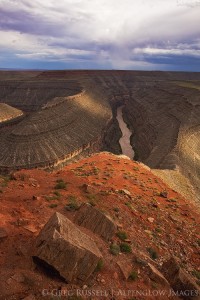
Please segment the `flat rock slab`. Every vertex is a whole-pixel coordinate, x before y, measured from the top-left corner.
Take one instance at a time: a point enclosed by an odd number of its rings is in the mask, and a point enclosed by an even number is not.
[[[148,267],[149,275],[150,278],[157,283],[165,286],[170,287],[169,282],[167,280],[159,270],[152,265],[153,264],[148,263]]]
[[[100,211],[89,204],[82,204],[80,208],[77,212],[74,219],[74,222],[80,226],[82,226],[90,230],[96,234],[107,240],[107,241],[111,239],[115,233],[117,228],[115,223],[113,222],[111,218],[110,218]]]
[[[81,281],[84,282],[92,274],[96,267],[102,255],[95,243],[94,240],[84,233],[75,225],[67,218],[60,213],[56,212],[49,220],[48,222],[41,231],[36,241],[36,257],[43,261],[55,269],[68,282],[77,282]]]
[[[132,269],[132,261],[130,259],[122,257],[120,257],[118,262],[117,263],[124,278],[126,280],[128,279],[131,273]]]
[[[188,299],[199,300],[200,298],[200,288],[196,283],[194,279],[181,268],[178,262],[175,257],[171,257],[170,259],[163,264],[162,269],[165,274],[165,275],[174,291],[179,293],[184,299]]]

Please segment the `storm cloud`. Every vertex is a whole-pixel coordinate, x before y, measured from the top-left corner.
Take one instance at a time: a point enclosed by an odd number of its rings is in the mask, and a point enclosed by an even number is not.
[[[73,0],[45,0],[41,1],[21,0],[0,0],[0,67],[5,68],[12,64],[13,68],[103,68],[134,69],[189,70],[200,71],[200,27],[198,26],[200,14],[200,1],[196,0],[151,0]]]

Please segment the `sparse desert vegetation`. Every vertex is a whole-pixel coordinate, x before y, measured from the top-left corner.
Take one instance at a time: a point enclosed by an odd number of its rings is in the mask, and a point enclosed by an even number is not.
[[[198,148],[195,143],[199,139],[198,122],[199,108],[198,104],[199,94],[199,73],[183,73],[169,72],[161,74],[154,72],[141,72],[98,71],[74,72],[70,71],[50,72],[37,72],[5,73],[0,73],[0,95],[3,100],[0,118],[0,168],[3,172],[15,169],[42,167],[52,169],[58,165],[62,166],[75,157],[82,156],[102,150],[107,150],[117,154],[121,153],[119,141],[121,135],[116,117],[116,109],[124,102],[123,117],[128,127],[135,134],[130,138],[131,145],[135,153],[135,160],[141,161],[156,171],[157,175],[162,177],[170,186],[188,198],[199,200],[199,178],[194,174],[199,174],[199,165],[192,157],[198,157]],[[86,172],[81,165],[75,172],[82,178],[96,174],[98,180],[99,172],[98,167],[94,166]],[[13,134],[6,130],[7,122],[14,128]],[[112,174],[105,172],[103,178],[106,182]],[[8,114],[12,118],[3,123],[4,114]],[[136,178],[138,176],[137,165],[134,169]],[[128,180],[130,174],[124,174],[124,179]],[[74,121],[74,115],[81,116]],[[190,115],[190,123],[186,122]],[[190,140],[190,147],[186,141]],[[37,149],[37,156],[34,150]],[[127,97],[127,93],[132,96]],[[50,134],[53,138],[49,139]],[[167,124],[171,124],[170,128]]]
[[[0,106],[0,140],[0,242],[1,246],[0,261],[0,292],[4,299],[26,299],[40,300],[43,287],[60,291],[73,289],[94,290],[104,290],[110,292],[110,288],[124,290],[163,290],[168,287],[178,292],[180,281],[184,290],[199,290],[200,274],[199,248],[200,244],[199,225],[200,213],[194,201],[199,198],[199,150],[198,146],[199,134],[199,74],[169,72],[161,74],[156,72],[93,71],[74,71],[20,73],[0,75],[0,95],[6,104]],[[117,108],[123,104],[123,117],[130,130],[134,133],[129,140],[134,149],[136,162],[121,155],[119,140],[121,134],[116,118]],[[79,299],[83,298],[75,295],[70,299]]]
[[[32,270],[30,266],[31,261],[25,255],[13,254],[13,245],[21,250],[22,242],[26,244],[27,252],[31,251],[39,233],[51,217],[58,213],[77,229],[82,238],[78,237],[78,242],[84,243],[85,238],[81,234],[85,234],[90,238],[84,247],[92,242],[89,248],[93,251],[94,243],[99,250],[102,257],[94,263],[92,276],[87,281],[86,285],[93,289],[96,287],[107,288],[112,285],[127,289],[136,288],[136,284],[142,289],[149,287],[144,283],[152,279],[149,267],[154,272],[160,271],[165,277],[168,271],[163,272],[159,266],[160,262],[167,262],[169,258],[169,251],[177,258],[179,267],[191,277],[192,284],[199,284],[199,271],[197,267],[199,259],[196,255],[193,262],[187,259],[191,252],[195,254],[199,246],[199,234],[197,226],[199,218],[198,210],[192,204],[188,208],[186,200],[167,186],[149,170],[134,161],[124,164],[128,160],[108,153],[100,153],[67,166],[61,170],[50,173],[40,170],[18,171],[14,175],[15,180],[8,180],[2,176],[2,182],[7,181],[1,188],[0,199],[2,205],[0,213],[4,216],[1,220],[0,231],[1,247],[6,250],[3,254],[4,259],[12,257],[10,265],[18,264],[18,268],[11,269],[0,282],[1,291],[5,294],[5,281],[12,277],[14,271],[15,277],[25,275],[30,281],[24,280],[38,298],[40,291],[44,285],[54,284],[55,288],[65,284],[62,280],[58,281],[57,275],[53,278],[49,278],[44,271],[37,269]],[[113,174],[103,183],[102,179],[105,175],[105,168],[108,162]],[[150,281],[152,288],[163,289],[162,284],[158,281]],[[82,170],[90,176],[83,177],[73,170]],[[76,234],[71,234],[70,242],[76,243]],[[98,180],[94,171],[90,173],[95,165],[98,170]],[[10,288],[11,294],[17,288],[14,284]],[[22,282],[22,294],[25,295],[25,286]],[[137,167],[137,182],[133,177]],[[56,189],[55,185],[61,183],[62,188]],[[3,263],[0,274],[6,270]],[[128,179],[124,179],[124,173],[128,174]],[[186,217],[188,222],[181,226]],[[88,218],[86,212],[87,208],[90,212]],[[10,236],[9,229],[12,229],[12,237]],[[130,202],[131,208],[126,204]],[[59,232],[59,227],[55,230]],[[5,228],[5,232],[1,227]]]

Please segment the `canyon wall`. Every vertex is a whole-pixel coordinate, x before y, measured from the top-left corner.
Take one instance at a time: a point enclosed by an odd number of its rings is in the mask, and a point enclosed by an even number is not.
[[[0,80],[0,96],[3,101],[8,104],[24,111],[28,111],[28,112],[40,110],[43,105],[50,101],[54,98],[58,98],[65,97],[80,93],[83,90],[78,81],[70,80],[63,80],[62,78],[58,80],[54,80],[43,78],[37,77],[30,78],[24,78],[24,80],[20,80],[16,79],[12,80]]]
[[[61,97],[54,98],[50,101],[45,103],[44,99],[40,110],[30,113],[20,122],[14,126],[8,127],[6,131],[0,131],[0,167],[3,172],[15,169],[43,167],[51,167],[61,164],[88,149],[92,151],[96,151],[100,149],[102,133],[104,129],[112,118],[112,114],[111,109],[105,94],[103,95],[100,89],[94,87],[91,82],[83,82],[84,91],[73,96]],[[26,103],[27,98],[23,99]],[[32,99],[29,101],[32,103]]]
[[[184,190],[184,195],[200,200],[200,137],[200,77],[199,73],[194,74],[190,73],[167,73],[159,74],[155,72],[138,73],[134,72],[128,72],[122,76],[102,76],[98,81],[110,92],[111,106],[124,104],[124,119],[133,133],[131,139],[131,143],[138,159],[153,169],[156,169],[156,174],[160,176],[171,185],[180,192]],[[113,145],[109,148],[113,149]],[[116,125],[116,131],[118,130]]]
[[[8,105],[4,103],[0,103],[0,126],[4,124],[9,122],[10,121],[15,120],[15,119],[20,117],[23,116],[23,112],[22,111]]]
[[[0,72],[0,97],[3,102],[27,113],[25,118],[3,130],[0,130],[0,169],[13,169],[56,166],[86,151],[88,153],[103,150],[110,151],[117,154],[121,152],[119,141],[121,134],[116,117],[117,106],[123,105],[123,117],[132,132],[131,143],[135,151],[136,158],[149,166],[177,190],[183,190],[181,186],[182,182],[187,182],[188,188],[184,183],[186,194],[190,194],[199,199],[200,170],[200,73],[163,72],[123,71],[91,71],[84,70],[80,71],[15,72]]]

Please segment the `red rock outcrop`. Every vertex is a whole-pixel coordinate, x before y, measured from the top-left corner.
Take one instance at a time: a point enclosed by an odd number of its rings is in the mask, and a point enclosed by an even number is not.
[[[74,218],[74,222],[80,226],[82,226],[90,230],[103,238],[108,241],[111,239],[116,232],[117,229],[115,224],[112,219],[108,216],[107,216],[99,210],[91,206],[90,204],[86,203],[81,206],[76,214]]]
[[[37,238],[36,247],[36,252],[35,256],[49,265],[55,269],[68,282],[76,282],[80,281],[84,282],[92,274],[96,267],[99,261],[102,256],[94,241],[88,236],[84,233],[68,219],[59,213],[55,213],[50,219],[42,230]]]
[[[166,275],[166,276],[170,283],[173,289],[181,298],[191,300],[193,299],[196,300],[200,299],[200,287],[195,283],[194,279],[181,268],[177,261],[173,256],[169,260],[164,263],[162,268]]]

